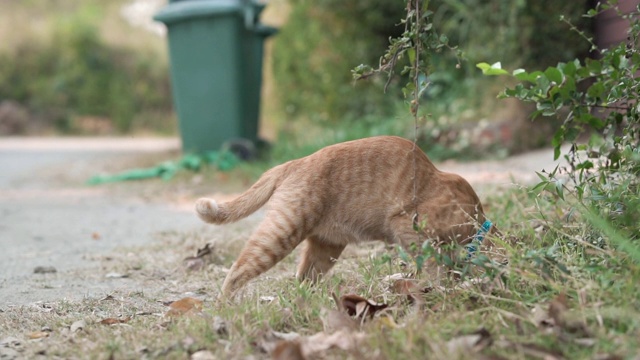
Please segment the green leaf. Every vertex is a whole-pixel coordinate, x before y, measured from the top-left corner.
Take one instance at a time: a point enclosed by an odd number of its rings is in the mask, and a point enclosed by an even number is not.
[[[580,170],[581,169],[590,169],[594,167],[594,164],[590,161],[587,160],[580,163],[576,166],[576,169]]]
[[[563,75],[561,71],[558,68],[554,67],[548,67],[545,71],[544,73],[547,78],[551,81],[556,83],[557,84],[561,84],[563,81]]]
[[[521,81],[530,81],[530,74],[529,74],[523,69],[517,69],[513,71],[512,75]]]
[[[482,74],[490,76],[501,75],[508,75],[509,73],[505,70],[501,68],[501,63],[499,62],[492,64],[494,65],[489,65],[488,63],[482,62],[475,65],[484,73]]]
[[[564,200],[564,195],[563,190],[564,190],[562,181],[561,180],[557,180],[555,181],[556,191],[557,195],[563,200]]]
[[[409,48],[407,51],[409,59],[409,61],[412,65],[415,62],[416,54],[415,48]]]
[[[570,63],[563,64],[559,64],[558,67],[562,72],[565,76],[574,76],[576,72],[577,68],[575,63],[573,62],[568,62]],[[578,65],[579,67],[579,63],[578,61]]]
[[[598,130],[604,128],[605,124],[605,122],[601,119],[588,113],[585,113],[576,118],[581,122],[589,125]]]
[[[558,130],[557,130],[552,139],[552,145],[554,148],[554,160],[558,159],[560,155],[560,148],[564,140],[564,135],[566,130],[564,126],[563,126]]]
[[[601,98],[604,92],[605,92],[605,88],[604,84],[600,82],[596,82],[588,88],[587,93],[589,96],[595,99]]]
[[[592,59],[587,59],[586,62],[587,69],[588,69],[591,75],[598,75],[602,73],[602,65],[600,61]]]

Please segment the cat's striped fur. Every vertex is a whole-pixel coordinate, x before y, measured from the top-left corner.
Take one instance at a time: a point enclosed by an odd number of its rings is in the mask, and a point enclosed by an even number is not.
[[[297,278],[314,280],[329,271],[346,246],[362,240],[381,240],[404,245],[430,238],[446,242],[467,243],[475,233],[478,223],[484,223],[484,214],[478,197],[468,182],[458,175],[439,171],[421,150],[410,141],[399,137],[381,136],[347,142],[327,147],[309,156],[277,166],[269,170],[248,190],[233,201],[217,204],[214,199],[202,198],[196,202],[196,211],[205,222],[219,224],[234,222],[251,214],[268,202],[270,206],[263,221],[251,236],[227,275],[222,288],[222,296],[231,295],[249,281],[271,268],[301,243],[305,242],[297,272]],[[427,226],[418,234],[414,229],[414,224],[424,222]]]

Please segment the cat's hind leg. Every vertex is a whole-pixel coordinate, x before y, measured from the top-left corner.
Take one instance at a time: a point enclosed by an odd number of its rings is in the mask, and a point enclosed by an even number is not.
[[[313,282],[317,281],[321,276],[325,274],[331,269],[347,245],[341,244],[337,244],[323,240],[322,238],[313,236],[308,238],[305,242],[304,248],[302,250],[296,276],[300,281],[308,279]]]
[[[291,252],[302,240],[301,232],[295,231],[297,225],[289,221],[283,220],[281,216],[271,216],[268,214],[266,218],[248,240],[236,261],[232,266],[223,283],[221,296],[228,297],[232,295],[239,289],[252,279],[267,271]]]

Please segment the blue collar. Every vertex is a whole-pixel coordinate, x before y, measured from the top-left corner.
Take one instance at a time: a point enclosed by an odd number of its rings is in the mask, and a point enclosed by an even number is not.
[[[467,260],[471,258],[474,253],[475,253],[489,231],[492,225],[492,221],[486,220],[474,236],[471,242],[466,245],[467,251],[468,252],[467,256]]]

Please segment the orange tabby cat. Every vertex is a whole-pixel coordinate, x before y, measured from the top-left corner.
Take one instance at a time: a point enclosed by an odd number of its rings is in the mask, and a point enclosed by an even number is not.
[[[428,238],[444,242],[468,243],[485,219],[479,198],[467,181],[458,175],[439,171],[421,150],[415,148],[412,142],[399,137],[381,136],[342,143],[327,147],[309,156],[277,166],[269,170],[248,190],[233,201],[219,204],[212,199],[202,198],[196,202],[196,212],[205,222],[219,224],[234,222],[253,213],[269,201],[270,207],[263,221],[251,236],[227,275],[222,288],[222,296],[229,296],[252,279],[268,270],[304,241],[306,245],[302,252],[297,272],[297,278],[314,280],[329,271],[346,246],[362,240],[381,240],[406,246],[413,242],[420,243]],[[417,222],[427,224],[419,234],[413,229]]]

